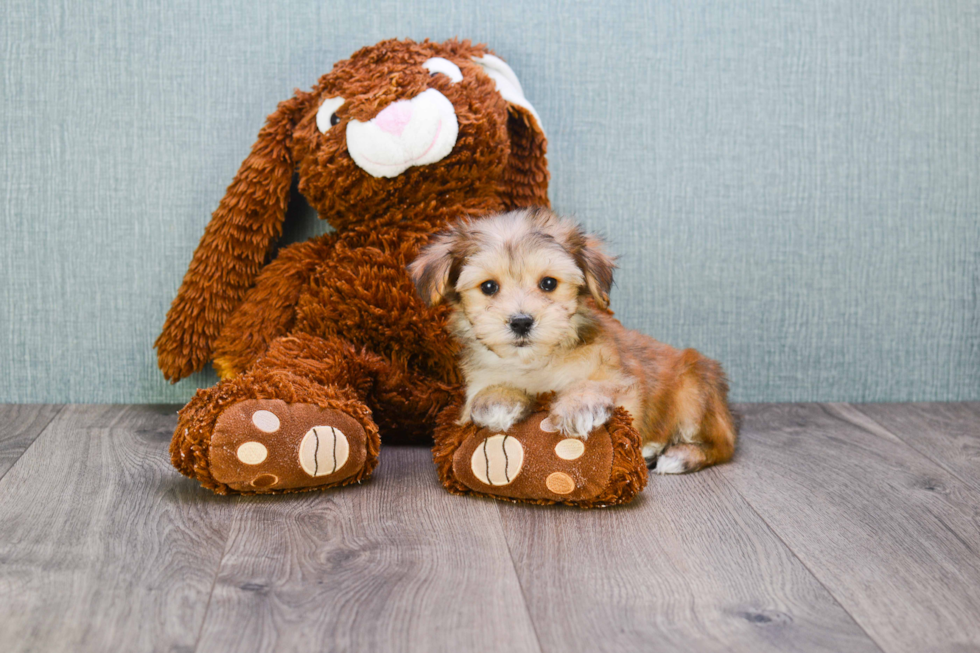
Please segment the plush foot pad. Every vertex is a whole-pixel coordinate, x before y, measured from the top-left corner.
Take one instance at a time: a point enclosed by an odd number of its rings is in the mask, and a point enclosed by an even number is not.
[[[355,419],[341,412],[308,404],[287,404],[283,400],[244,400],[225,410],[219,417],[211,438],[210,453],[211,473],[216,480],[235,490],[247,492],[267,492],[337,485],[364,469],[367,455],[365,430]]]
[[[598,499],[610,485],[613,470],[614,448],[609,430],[605,426],[593,431],[587,440],[562,436],[551,424],[546,412],[533,415],[504,434],[481,429],[465,439],[453,455],[452,473],[461,484],[477,493],[523,501],[581,503],[615,503]]]

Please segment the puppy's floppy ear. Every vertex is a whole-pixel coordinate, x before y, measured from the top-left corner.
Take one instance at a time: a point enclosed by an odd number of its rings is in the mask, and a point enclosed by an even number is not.
[[[614,259],[606,253],[604,242],[596,235],[580,233],[580,246],[572,253],[578,265],[584,275],[586,287],[600,310],[605,310],[609,304],[609,295],[613,281],[613,272],[616,267]]]
[[[226,318],[240,303],[265,263],[282,229],[294,166],[291,148],[293,131],[310,95],[298,91],[294,97],[279,104],[277,110],[269,116],[256,141],[213,215],[198,246],[176,297],[167,315],[162,332],[155,343],[158,355],[158,364],[167,379],[174,382],[202,368],[212,355],[212,348]]]
[[[431,242],[421,251],[419,255],[408,267],[408,271],[420,297],[430,306],[438,305],[453,294],[453,287],[463,261],[468,240],[466,222],[460,222],[435,236]]]

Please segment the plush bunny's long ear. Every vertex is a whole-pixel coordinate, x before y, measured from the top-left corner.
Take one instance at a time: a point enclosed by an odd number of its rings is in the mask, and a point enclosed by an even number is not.
[[[539,206],[550,207],[547,194],[549,175],[546,158],[547,142],[540,118],[535,109],[526,98],[516,74],[504,61],[493,55],[472,58],[494,82],[498,91],[508,104],[508,130],[510,138],[510,154],[504,174],[504,196],[505,208],[509,210]]]
[[[240,303],[266,261],[275,242],[282,230],[294,167],[290,150],[293,129],[305,100],[304,94],[299,93],[294,97],[281,103],[259,132],[258,138],[213,215],[198,246],[176,297],[167,315],[162,332],[155,342],[159,366],[167,379],[173,382],[201,369],[211,357],[213,345],[226,318]]]

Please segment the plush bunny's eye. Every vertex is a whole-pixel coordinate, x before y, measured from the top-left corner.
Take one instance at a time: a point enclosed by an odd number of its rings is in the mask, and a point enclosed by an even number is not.
[[[463,78],[462,72],[457,65],[446,59],[439,57],[435,57],[427,60],[421,66],[428,70],[432,76],[440,73],[445,75],[454,83],[460,82]]]
[[[329,98],[323,101],[317,113],[316,120],[317,127],[321,133],[325,133],[330,127],[338,124],[340,120],[336,113],[345,102],[344,98],[339,97],[335,98]]]

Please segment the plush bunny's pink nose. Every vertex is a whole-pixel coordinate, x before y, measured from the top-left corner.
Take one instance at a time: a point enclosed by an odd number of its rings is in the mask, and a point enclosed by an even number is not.
[[[376,115],[372,122],[385,132],[392,134],[400,137],[404,129],[411,119],[413,111],[411,102],[403,100],[393,103]]]

